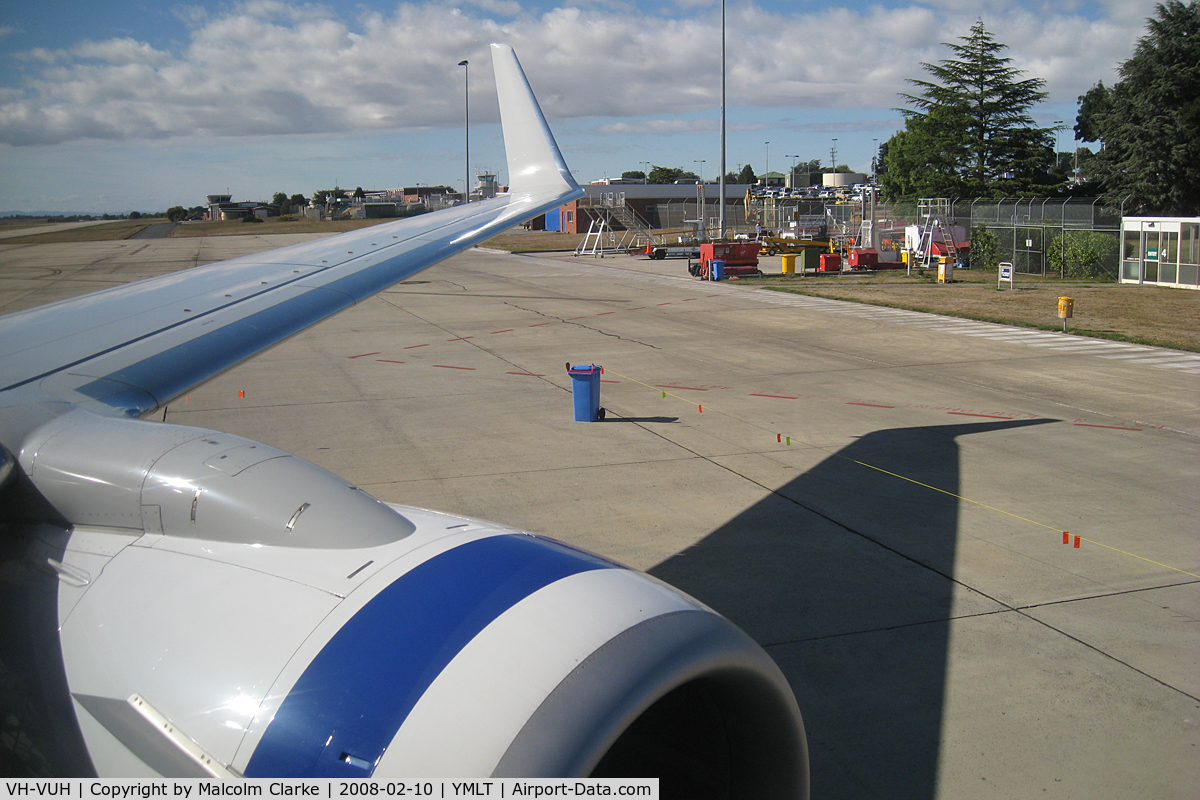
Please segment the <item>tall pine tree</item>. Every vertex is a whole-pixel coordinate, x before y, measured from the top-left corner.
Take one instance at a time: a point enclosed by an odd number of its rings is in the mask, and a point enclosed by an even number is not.
[[[1102,141],[1103,148],[1087,165],[1089,176],[1100,182],[1106,203],[1124,207],[1126,213],[1200,216],[1200,4],[1195,0],[1186,5],[1176,0],[1156,6],[1157,17],[1147,20],[1148,33],[1139,40],[1132,56],[1119,67],[1120,80],[1109,90],[1099,83],[1081,97],[1076,132],[1083,141]]]
[[[979,20],[957,44],[946,43],[956,57],[934,64],[922,63],[931,80],[909,79],[920,93],[901,95],[912,108],[900,109],[906,118],[906,128],[887,142],[886,171],[881,181],[891,197],[941,196],[958,197],[992,196],[1049,190],[1052,180],[1048,174],[1054,162],[1053,130],[1034,127],[1028,110],[1046,97],[1041,79],[1021,79],[1023,71],[1010,66],[1012,60],[1001,55],[1007,46],[996,41]]]

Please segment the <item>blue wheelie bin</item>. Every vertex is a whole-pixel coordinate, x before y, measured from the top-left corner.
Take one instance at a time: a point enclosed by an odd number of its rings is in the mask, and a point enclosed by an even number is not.
[[[722,260],[713,260],[711,263],[711,279],[714,281],[720,281],[725,279],[725,262]]]
[[[593,364],[572,366],[568,362],[567,370],[572,380],[574,415],[575,421],[596,421],[604,418],[604,409],[599,406],[600,394],[601,366]]]

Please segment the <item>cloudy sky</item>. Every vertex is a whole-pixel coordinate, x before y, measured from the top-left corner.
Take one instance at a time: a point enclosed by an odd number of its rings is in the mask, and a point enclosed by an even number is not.
[[[378,188],[420,184],[463,185],[463,79],[470,78],[471,171],[496,170],[506,180],[488,45],[497,40],[515,47],[568,162],[581,184],[651,164],[689,169],[712,179],[719,166],[720,0],[476,0],[324,2],[256,0],[194,4],[169,0],[61,0],[51,3],[4,3],[0,16],[0,211],[121,212],[201,204],[208,193],[229,191],[238,199],[267,199],[276,191],[310,194],[321,187]],[[1100,79],[1110,86],[1154,10],[1154,0],[875,0],[728,0],[728,168],[784,169],[797,159],[829,159],[836,138],[837,161],[868,172],[875,140],[884,141],[903,125],[897,111],[906,78],[925,77],[920,65],[950,56],[942,42],[958,41],[978,18],[1005,45],[1015,67],[1046,80],[1050,98],[1033,112],[1040,125],[1066,120],[1059,149],[1070,150],[1077,97]],[[456,63],[469,58],[469,75]]]

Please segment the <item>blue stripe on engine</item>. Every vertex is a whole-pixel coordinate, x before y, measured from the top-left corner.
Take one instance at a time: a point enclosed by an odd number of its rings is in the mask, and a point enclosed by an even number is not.
[[[609,562],[548,540],[524,535],[500,535],[472,541],[432,558],[404,574],[369,601],[329,641],[302,674],[281,705],[253,753],[244,774],[249,777],[367,777],[413,707],[431,683],[466,644],[508,608],[550,583],[577,573],[616,566]]]

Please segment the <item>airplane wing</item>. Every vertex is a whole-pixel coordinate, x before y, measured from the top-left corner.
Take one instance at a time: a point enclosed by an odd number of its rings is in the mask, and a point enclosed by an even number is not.
[[[322,469],[263,443],[211,430],[138,418],[245,358],[429,265],[579,195],[512,49],[492,45],[511,184],[508,196],[148,280],[0,318],[0,772],[7,776],[204,777],[478,777],[659,776],[689,796],[713,791],[744,798],[807,797],[805,734],[792,691],[771,658],[741,631],[700,603],[652,578],[546,538],[452,515],[382,503]]]
[[[507,195],[438,212],[129,284],[0,318],[0,393],[26,388],[58,400],[103,411],[109,408],[134,416],[147,412],[271,345],[443,259],[583,194],[567,168],[512,49],[495,45],[493,51],[511,185]]]

